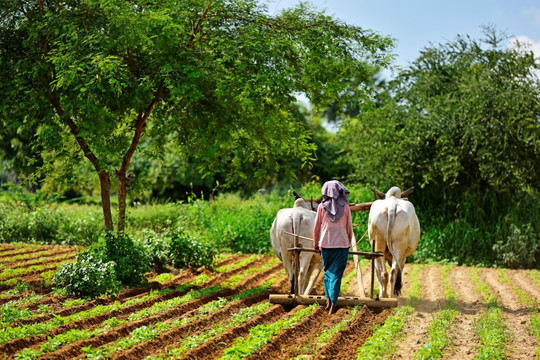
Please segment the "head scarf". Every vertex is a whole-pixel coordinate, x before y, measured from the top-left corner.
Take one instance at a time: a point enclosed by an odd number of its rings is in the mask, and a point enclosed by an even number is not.
[[[344,207],[347,203],[348,197],[350,192],[343,184],[336,180],[325,182],[322,188],[322,192],[323,198],[322,205],[326,211],[331,220],[334,222],[338,221],[344,213]]]

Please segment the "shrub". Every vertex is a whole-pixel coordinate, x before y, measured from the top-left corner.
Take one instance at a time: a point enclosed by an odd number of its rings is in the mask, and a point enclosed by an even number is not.
[[[540,257],[540,236],[534,232],[532,225],[528,223],[519,228],[513,224],[510,225],[510,234],[506,241],[502,240],[497,241],[493,248],[493,249],[497,255],[497,259],[498,264],[509,268],[534,268],[540,265],[539,259]]]
[[[187,234],[182,228],[174,228],[166,234],[166,237],[170,243],[171,257],[173,265],[178,268],[187,268],[196,269],[200,267],[204,267],[211,270],[213,269],[216,261],[215,257],[217,253],[216,249],[209,244],[198,241],[194,236]]]
[[[94,298],[101,296],[101,295],[114,296],[119,292],[120,282],[117,280],[114,262],[104,260],[100,251],[94,247],[87,250],[87,251],[77,254],[75,262],[62,265],[59,269],[54,278],[57,288],[62,288],[70,295],[79,297]]]
[[[117,264],[115,268],[117,278],[122,284],[130,286],[137,286],[146,282],[145,273],[152,269],[141,245],[136,243],[127,235],[121,232],[108,232],[100,241],[99,246],[104,246],[104,260],[109,261],[113,261]]]
[[[140,244],[148,260],[153,267],[155,271],[160,272],[163,270],[166,265],[171,265],[171,249],[169,241],[161,235],[151,230],[146,230],[141,233],[142,238]]]

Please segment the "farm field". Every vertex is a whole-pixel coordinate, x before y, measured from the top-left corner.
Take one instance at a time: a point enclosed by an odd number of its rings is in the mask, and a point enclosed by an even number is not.
[[[538,270],[512,270],[433,265],[406,264],[403,292],[397,309],[340,308],[335,315],[329,316],[320,305],[288,307],[268,303],[269,293],[287,293],[288,287],[282,264],[272,255],[221,255],[215,272],[178,271],[169,277],[150,273],[148,287],[122,291],[116,299],[103,298],[94,300],[63,299],[45,286],[57,264],[74,259],[78,248],[62,246],[0,244],[0,307],[2,312],[0,332],[0,359],[66,359],[79,358],[102,359],[326,359],[410,359],[433,358],[460,359],[533,359],[539,357],[540,318],[538,304],[540,300],[540,274]],[[357,284],[352,260],[345,271],[342,295],[356,295]],[[369,288],[370,268],[365,262],[363,268],[364,287]],[[323,293],[322,282],[320,278],[314,292]]]

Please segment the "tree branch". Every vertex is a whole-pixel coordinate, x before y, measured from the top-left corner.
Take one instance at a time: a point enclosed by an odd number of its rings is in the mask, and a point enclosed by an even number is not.
[[[186,48],[188,50],[191,48],[194,43],[197,36],[201,29],[202,24],[205,19],[206,18],[211,6],[211,1],[206,7],[194,30],[190,40]]]
[[[155,96],[150,103],[144,113],[139,113],[136,124],[135,131],[132,141],[129,148],[124,156],[121,166],[117,172],[117,174],[126,174],[129,165],[132,157],[140,141],[141,136],[145,127],[146,127],[147,120],[159,98],[163,96],[163,90],[162,86],[160,86]]]

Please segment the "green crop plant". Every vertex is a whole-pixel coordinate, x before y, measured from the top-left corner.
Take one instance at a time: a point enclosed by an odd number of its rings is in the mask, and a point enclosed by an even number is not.
[[[6,343],[11,340],[19,338],[26,338],[32,336],[37,336],[45,334],[53,329],[71,322],[89,318],[115,310],[142,302],[158,296],[165,292],[151,291],[148,295],[138,298],[131,299],[123,303],[116,301],[112,304],[108,305],[99,305],[88,311],[83,311],[67,316],[56,316],[45,322],[39,323],[28,324],[15,327],[4,327],[0,328],[0,345]]]
[[[14,322],[32,317],[34,314],[29,310],[25,308],[17,308],[17,304],[11,303],[4,303],[0,308],[0,327],[4,327]]]
[[[72,300],[66,300],[61,307],[66,308],[74,306],[79,306],[87,303],[89,301],[86,299],[74,299]]]
[[[540,285],[540,270],[530,270],[529,274],[530,276],[537,285]]]
[[[460,313],[454,309],[444,309],[439,312],[436,319],[432,321],[428,328],[429,340],[415,355],[414,360],[435,359],[439,359],[443,357],[442,350],[451,343],[447,335],[447,331],[454,321],[455,317]]]
[[[271,340],[280,330],[291,327],[300,321],[306,316],[309,315],[318,304],[314,304],[299,310],[293,315],[285,319],[279,320],[270,324],[264,324],[258,325],[250,329],[249,334],[246,338],[240,337],[236,338],[231,346],[225,350],[223,355],[219,360],[225,360],[242,359],[256,352]]]
[[[127,321],[122,321],[113,317],[103,322],[99,327],[92,330],[70,331],[49,338],[49,341],[43,344],[39,350],[33,349],[24,349],[20,354],[21,359],[34,359],[44,353],[54,351],[60,347],[81,339],[87,339],[93,336],[101,334],[108,330],[126,322],[138,320],[158,313],[170,309],[173,304],[180,304],[195,298],[206,295],[206,291],[192,291],[184,296],[176,298],[175,303],[168,300],[155,304],[147,311],[144,309],[137,313],[137,316],[128,317]],[[226,300],[221,298],[204,305],[199,308],[196,316],[182,319],[167,325],[160,325],[161,332],[173,327],[182,325],[194,320],[218,309],[224,306]],[[128,343],[135,344],[137,338],[140,339],[142,334],[156,332],[150,328],[146,327],[145,330],[140,330],[134,334],[133,339],[120,342],[122,338],[109,347],[107,346],[96,349],[86,348],[85,352],[91,356],[96,357],[100,356],[107,357],[107,354],[112,354],[119,344],[124,348]],[[170,290],[163,292],[153,292],[152,296],[155,296],[170,292]],[[144,297],[144,301],[150,298]]]
[[[537,340],[540,344],[540,315],[537,300],[528,293],[514,286],[513,291],[520,297],[520,302],[528,306],[531,312],[530,317],[529,324],[529,328],[530,332]],[[506,276],[507,270],[505,269],[499,269],[501,279],[506,285],[511,285]],[[536,354],[540,356],[540,345],[538,345],[536,350]],[[531,274],[537,273],[537,271],[531,271]]]
[[[219,273],[220,273],[236,269],[249,264],[257,260],[257,255],[252,255],[248,257],[247,257],[241,261],[219,267],[214,270]]]
[[[260,267],[250,268],[246,270],[241,274],[231,276],[228,281],[223,284],[223,288],[232,288],[240,283],[246,277],[253,274],[262,272],[270,268],[280,261],[277,257],[272,258]]]
[[[355,318],[360,309],[360,306],[355,306],[348,314],[341,319],[341,321],[331,327],[323,329],[312,344],[308,345],[308,348],[305,349],[306,352],[309,352],[315,355],[317,351],[321,348],[331,339],[338,333],[344,329],[351,320]]]
[[[179,297],[175,297],[171,299],[153,304],[151,307],[141,310],[128,316],[128,321],[133,321],[151,316],[156,314],[173,308],[177,306],[199,298],[216,292],[222,289],[218,286],[214,286],[214,287],[197,290],[190,290],[186,295]]]
[[[530,325],[530,327],[532,335],[536,338],[537,342],[536,355],[540,357],[540,313],[536,312],[537,313],[531,314]]]
[[[230,302],[233,302],[246,297],[255,295],[266,290],[269,286],[263,286],[259,288],[254,288],[236,295],[229,301],[223,297],[205,304],[198,309],[196,315],[186,318],[178,319],[168,322],[160,322],[150,325],[141,327],[136,329],[128,336],[118,340],[113,343],[96,349],[86,348],[87,357],[92,359],[107,358],[111,357],[115,352],[127,349],[138,344],[151,339],[165,331],[171,330],[176,327],[181,326],[207,315],[222,308]],[[160,307],[161,312],[169,309],[172,304],[168,300],[166,306]],[[146,316],[154,315],[153,311],[145,312]],[[137,315],[133,318],[129,317],[128,321],[138,320]],[[204,296],[202,290],[197,296]],[[179,302],[175,302],[177,306]]]
[[[171,273],[161,273],[152,280],[160,283],[164,283],[169,281],[175,276]]]
[[[340,293],[343,293],[347,291],[349,287],[349,284],[351,281],[356,275],[356,270],[354,269],[350,271],[346,274],[346,275],[342,277],[340,291]]]
[[[475,320],[475,331],[480,341],[479,352],[474,358],[478,360],[497,359],[505,359],[506,346],[509,336],[504,326],[502,316],[502,310],[499,308],[496,297],[492,296],[488,285],[478,277],[479,272],[479,268],[473,268],[470,273],[471,279],[476,286],[476,290],[483,296],[484,300],[488,303],[488,307],[487,311]]]
[[[48,341],[40,345],[40,349],[26,348],[15,355],[15,359],[20,360],[34,360],[43,354],[55,351],[64,346],[79,340],[84,340],[101,334],[114,327],[124,323],[113,317],[103,322],[100,327],[93,329],[72,329],[60,334],[56,335],[53,337],[48,337]]]
[[[209,340],[217,336],[226,330],[240,325],[246,321],[253,318],[268,309],[272,305],[268,302],[264,302],[247,308],[242,309],[237,313],[232,315],[230,320],[227,322],[218,324],[214,327],[198,335],[186,337],[182,342],[180,346],[169,350],[168,352],[157,357],[149,357],[145,359],[175,359],[181,357],[185,352],[200,346]]]
[[[51,265],[35,265],[25,268],[8,268],[4,270],[0,273],[0,279],[1,279],[13,276],[22,275],[32,271],[38,271],[43,270],[50,267],[55,267],[66,263],[69,261],[64,261],[57,264]]]
[[[445,294],[446,302],[446,308],[440,311],[435,319],[431,323],[428,328],[429,339],[415,355],[415,360],[434,359],[439,359],[443,357],[442,350],[451,343],[447,336],[447,332],[450,327],[459,313],[456,309],[455,301],[456,295],[448,281],[448,275],[452,266],[447,265],[441,268],[441,277]]]
[[[57,250],[50,250],[46,249],[48,250],[43,250],[35,252],[31,252],[18,255],[10,256],[2,260],[5,262],[11,262],[17,260],[22,260],[39,256],[40,257],[44,257],[48,255],[53,255],[57,253]]]
[[[374,328],[374,333],[358,350],[358,359],[380,359],[389,354],[393,353],[395,349],[395,341],[401,332],[402,329],[409,317],[414,311],[415,307],[419,300],[420,296],[421,283],[418,278],[418,274],[424,267],[420,265],[412,265],[412,270],[410,274],[409,304],[396,310],[383,324]]]
[[[27,283],[22,282],[18,282],[13,289],[11,289],[1,294],[0,293],[0,298],[4,298],[19,294],[26,291],[30,290],[34,288],[33,286]]]

